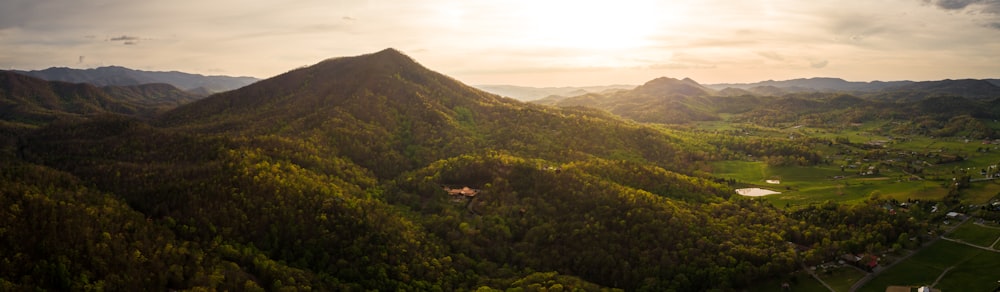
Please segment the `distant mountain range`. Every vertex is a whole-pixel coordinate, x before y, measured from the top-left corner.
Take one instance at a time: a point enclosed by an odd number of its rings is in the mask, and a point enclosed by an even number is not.
[[[768,116],[767,121],[782,115],[781,121],[791,122],[801,114],[835,113],[846,108],[869,109],[867,114],[905,118],[925,118],[941,120],[960,115],[991,119],[1000,117],[994,113],[1000,97],[1000,86],[995,85],[992,80],[966,79],[916,82],[908,81],[880,82],[850,82],[834,78],[817,78],[780,81],[770,81],[748,84],[728,84],[702,85],[689,78],[679,79],[660,77],[632,90],[622,90],[603,94],[591,93],[574,96],[550,96],[532,102],[563,107],[585,106],[605,110],[617,115],[641,122],[664,123],[684,123],[694,121],[719,120],[721,113],[746,113],[747,118]],[[785,109],[780,115],[774,109]],[[823,118],[834,119],[838,117],[830,116]],[[876,113],[873,108],[881,109]]]
[[[106,86],[100,87],[85,83],[73,83],[58,81],[49,81],[9,71],[0,71],[0,121],[14,125],[29,125],[38,126],[60,118],[70,118],[110,113],[126,115],[137,118],[148,118],[161,111],[173,108],[181,104],[200,99],[201,96],[181,90],[171,85],[159,83],[124,86]]]
[[[916,83],[912,81],[893,81],[885,82],[881,81],[863,82],[857,82],[847,81],[839,78],[818,77],[814,78],[804,78],[779,81],[770,80],[753,83],[731,83],[709,84],[704,86],[718,90],[727,88],[746,89],[751,89],[759,87],[773,87],[796,91],[873,91],[880,90],[896,86],[901,86]]]
[[[633,89],[637,85],[619,85],[594,86],[572,87],[531,87],[511,85],[473,85],[473,87],[492,93],[517,99],[523,101],[530,101],[539,99],[554,95],[559,96],[572,96],[581,95],[589,93],[605,93],[609,91]]]
[[[59,81],[75,83],[88,83],[97,86],[127,86],[156,83],[165,83],[189,92],[205,96],[214,93],[227,91],[242,87],[260,80],[252,77],[209,76],[174,71],[166,72],[137,70],[116,66],[109,66],[90,69],[76,69],[61,67],[54,67],[42,70],[29,71],[11,70],[14,72],[50,81]]]
[[[856,94],[864,94],[906,91],[919,92],[921,97],[936,94],[957,94],[969,97],[980,97],[991,96],[996,87],[1000,86],[1000,79],[970,79],[927,81],[878,81],[864,82],[848,81],[838,78],[816,77],[814,78],[803,78],[779,81],[770,80],[752,83],[734,83],[698,84],[707,89],[717,91],[718,95],[731,96],[749,94],[778,96],[791,93],[814,92],[842,92]],[[511,85],[474,85],[479,89],[500,95],[510,97],[524,101],[537,101],[541,103],[551,103],[539,100],[546,99],[558,99],[595,93],[600,94],[609,94],[617,91],[635,89],[636,85],[620,85],[569,87],[531,87]]]

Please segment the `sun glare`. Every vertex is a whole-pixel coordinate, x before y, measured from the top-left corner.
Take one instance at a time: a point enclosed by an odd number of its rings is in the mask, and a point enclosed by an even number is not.
[[[654,1],[633,1],[623,2],[601,1],[534,1],[523,10],[527,36],[526,40],[533,44],[556,48],[596,50],[631,49],[645,46],[652,42],[651,38],[663,23],[676,22],[681,15],[677,13],[676,7],[667,7]]]

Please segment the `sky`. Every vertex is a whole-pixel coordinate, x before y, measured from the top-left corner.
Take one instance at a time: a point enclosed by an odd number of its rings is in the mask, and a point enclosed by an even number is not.
[[[0,69],[36,70],[51,67],[90,68],[114,65],[144,70],[267,78],[330,58],[371,53],[390,47],[400,50],[425,66],[469,84],[509,84],[527,86],[575,86],[643,83],[658,77],[691,78],[701,83],[739,83],[814,77],[839,77],[850,81],[929,80],[972,78],[1000,78],[1000,0],[620,0],[616,1],[476,0],[294,0],[272,1],[234,0],[1,0],[0,5]]]

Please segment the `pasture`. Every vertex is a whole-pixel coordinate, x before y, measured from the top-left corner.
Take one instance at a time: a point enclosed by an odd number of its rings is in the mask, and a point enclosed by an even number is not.
[[[871,176],[862,176],[841,171],[839,167],[821,166],[804,167],[792,166],[771,167],[762,162],[748,161],[719,161],[711,164],[713,176],[736,179],[741,186],[771,189],[782,193],[761,197],[777,206],[799,206],[828,201],[847,203],[866,201],[874,192],[881,198],[894,198],[901,201],[909,199],[922,200],[939,200],[947,194],[947,189],[943,188],[940,182],[903,180],[893,177],[875,175]],[[781,180],[780,185],[768,184],[765,180]]]
[[[920,251],[915,255],[885,271],[862,287],[859,291],[883,292],[886,287],[895,285],[912,286],[932,285],[939,276],[941,280],[933,287],[945,291],[990,291],[997,287],[997,282],[1000,278],[1000,252],[984,250],[954,242],[940,240]]]
[[[987,247],[991,247],[1000,236],[1000,228],[981,226],[973,223],[973,220],[969,220],[964,223],[946,236],[946,237],[959,240],[980,246]]]

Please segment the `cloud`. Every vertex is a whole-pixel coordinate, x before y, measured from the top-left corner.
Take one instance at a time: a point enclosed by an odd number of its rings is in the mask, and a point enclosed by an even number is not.
[[[813,68],[823,68],[827,66],[829,62],[828,60],[821,60],[823,61],[818,61],[810,62],[810,66]]]
[[[23,26],[30,17],[23,12],[33,6],[33,1],[27,0],[14,0],[10,1],[4,1],[0,2],[0,29],[5,29],[14,27]]]
[[[652,69],[679,70],[682,69],[714,69],[718,67],[713,64],[704,64],[688,63],[684,63],[674,62],[676,63],[670,63],[654,64],[647,67],[647,68]]]
[[[926,4],[931,4],[941,9],[949,11],[962,11],[972,15],[978,14],[987,18],[987,23],[983,26],[990,28],[1000,30],[1000,25],[996,25],[1000,22],[1000,0],[922,0]]]
[[[109,40],[112,41],[127,41],[125,42],[135,41],[140,39],[139,37],[123,35],[122,36],[110,38]]]
[[[946,10],[963,10],[970,6],[974,6],[975,10],[987,13],[1000,14],[1000,1],[996,0],[924,0],[924,3],[928,3]]]
[[[782,61],[785,59],[782,55],[775,52],[769,51],[765,52],[757,52],[757,54],[768,59],[774,60],[777,61]]]

